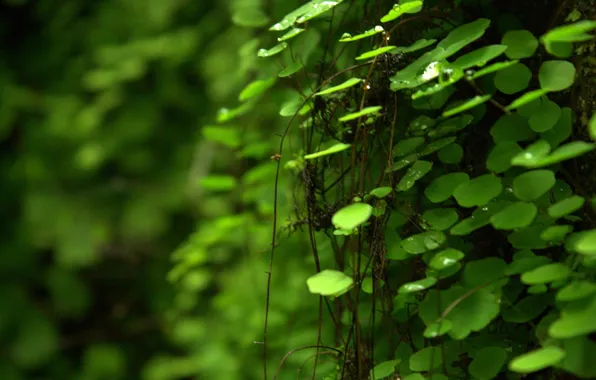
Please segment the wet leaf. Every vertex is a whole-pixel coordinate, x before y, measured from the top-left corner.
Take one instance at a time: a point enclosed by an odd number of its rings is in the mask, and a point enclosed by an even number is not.
[[[294,74],[303,69],[304,66],[303,66],[302,62],[298,61],[292,63],[283,69],[279,72],[278,77],[288,77]]]
[[[497,173],[502,173],[508,170],[512,166],[511,161],[513,157],[522,152],[522,148],[514,141],[504,141],[495,145],[495,146],[491,151],[488,156],[486,164],[488,170]]]
[[[280,42],[288,40],[300,34],[306,30],[302,28],[292,28],[291,30],[287,32],[283,35],[277,39]]]
[[[419,292],[423,290],[427,289],[435,285],[437,281],[436,278],[428,277],[421,280],[411,282],[404,284],[399,288],[398,293],[401,294],[409,294]]]
[[[574,141],[561,146],[555,150],[549,155],[536,160],[533,160],[529,163],[525,165],[519,165],[534,168],[548,166],[583,155],[596,149],[596,144],[592,143],[587,143],[583,141]]]
[[[415,151],[420,146],[425,143],[425,139],[422,137],[414,137],[401,140],[393,147],[393,156],[396,157],[403,156],[411,153]]]
[[[511,159],[511,164],[513,165],[529,167],[535,167],[539,161],[547,157],[551,150],[551,146],[544,140],[539,140],[534,143],[530,145],[523,151],[518,154]]]
[[[421,8],[424,2],[417,0],[411,1],[406,3],[398,4],[394,5],[392,9],[379,20],[383,23],[389,22],[394,20],[406,13],[418,12]]]
[[[441,270],[454,265],[464,258],[464,253],[456,249],[452,248],[448,248],[444,250],[437,253],[431,260],[429,266],[433,269],[437,270]]]
[[[379,25],[377,25],[377,26],[362,33],[353,36],[347,33],[345,33],[339,41],[340,42],[350,42],[355,41],[373,36],[379,33],[381,33],[385,31],[383,27]]]
[[[260,57],[264,58],[272,56],[277,54],[281,52],[286,49],[289,45],[285,42],[282,42],[270,49],[261,49],[257,52],[257,56]]]
[[[446,59],[459,51],[469,44],[480,38],[484,33],[490,24],[490,20],[484,18],[480,18],[472,22],[460,26],[451,31],[445,38],[438,43],[436,53],[434,56],[434,60],[439,61]]]
[[[404,250],[410,254],[419,254],[439,248],[446,240],[445,234],[439,231],[429,231],[410,236],[405,239],[401,241],[401,245]]]
[[[473,80],[477,79],[483,76],[505,69],[518,63],[518,60],[514,60],[510,61],[506,61],[494,63],[476,72],[472,72],[468,77]]]
[[[406,191],[412,188],[417,180],[422,178],[432,169],[433,163],[428,161],[418,160],[409,168],[398,184],[396,190],[399,191]]]

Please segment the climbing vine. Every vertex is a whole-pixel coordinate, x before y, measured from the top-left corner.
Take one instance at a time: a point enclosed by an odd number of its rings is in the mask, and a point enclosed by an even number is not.
[[[261,243],[259,267],[266,273],[257,282],[263,289],[262,330],[249,350],[262,349],[261,378],[292,378],[291,365],[304,377],[323,379],[488,379],[530,374],[547,378],[596,376],[591,360],[596,354],[596,229],[593,199],[596,183],[589,177],[596,146],[596,119],[580,121],[572,100],[578,72],[573,59],[591,44],[596,24],[576,9],[569,11],[570,18],[538,31],[491,1],[386,1],[312,0],[290,10],[249,46],[259,59],[254,79],[239,93],[240,106],[218,114],[219,129],[210,129],[213,140],[230,141],[224,134],[249,131],[251,140],[240,156],[265,145],[260,163],[244,172],[245,206],[257,214],[226,216],[230,233],[246,227],[244,238]],[[293,311],[304,321],[286,337],[281,320]],[[234,187],[234,178],[212,177],[208,183]],[[242,14],[257,23],[263,15],[258,6]],[[280,145],[266,153],[273,133]],[[244,121],[250,125],[244,129],[229,126]],[[569,10],[559,7],[552,14]]]

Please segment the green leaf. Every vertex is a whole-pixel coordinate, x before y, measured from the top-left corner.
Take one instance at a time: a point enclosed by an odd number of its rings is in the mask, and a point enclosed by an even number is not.
[[[426,327],[423,333],[423,337],[430,339],[438,337],[443,335],[450,331],[453,325],[450,320],[445,319],[438,322],[432,323]]]
[[[573,116],[573,111],[568,107],[564,107],[561,111],[561,115],[553,127],[549,130],[545,132],[541,133],[541,138],[547,141],[551,147],[556,147],[570,137],[572,132]]]
[[[478,49],[464,55],[459,58],[453,62],[453,65],[463,70],[476,66],[479,67],[485,66],[487,62],[497,57],[507,50],[507,46],[503,45],[488,45]]]
[[[550,298],[542,293],[525,297],[510,307],[502,311],[501,315],[505,322],[516,323],[526,323],[536,318],[544,312],[549,306],[550,302]]]
[[[342,143],[338,143],[324,150],[306,155],[303,157],[306,159],[313,159],[328,155],[334,154],[345,150],[351,147],[351,145],[350,144]]]
[[[300,34],[306,30],[302,28],[292,28],[291,30],[287,32],[283,35],[277,39],[280,42],[288,40]]]
[[[550,155],[533,160],[529,160],[529,162],[522,166],[530,167],[534,168],[547,166],[551,165],[586,154],[596,149],[596,144],[592,143],[587,143],[583,141],[574,141],[561,146],[551,153]]]
[[[210,176],[203,177],[199,180],[199,184],[203,189],[215,192],[221,192],[229,191],[233,189],[237,186],[237,179],[231,176],[219,175],[208,175]]]
[[[382,106],[369,106],[371,107],[366,107],[359,111],[344,116],[340,118],[339,119],[340,122],[344,122],[360,118],[360,117],[372,114],[375,114],[379,112],[382,108]]]
[[[458,164],[462,159],[464,154],[463,149],[458,143],[453,143],[443,148],[438,151],[438,157],[443,163],[448,164]]]
[[[469,177],[466,173],[459,172],[455,173],[450,173],[436,178],[425,190],[424,194],[432,203],[439,203],[444,201],[453,195],[455,189],[465,182],[469,181]]]
[[[369,294],[373,294],[373,279],[370,277],[366,277],[362,282],[361,288],[364,292]],[[378,280],[377,279],[376,284],[377,289],[382,287],[384,285],[384,281],[382,280]]]
[[[371,217],[373,207],[368,204],[362,203],[355,203],[344,207],[336,212],[332,218],[332,223],[336,228],[344,230],[352,230],[364,223]]]
[[[563,360],[566,354],[565,351],[558,347],[554,346],[549,346],[547,347],[541,348],[516,357],[509,364],[509,369],[514,372],[522,373],[526,374],[536,372],[557,364]]]
[[[492,216],[490,220],[495,229],[509,230],[526,227],[530,225],[537,215],[538,209],[533,203],[518,202],[509,206]]]
[[[486,75],[503,70],[516,64],[520,61],[517,60],[508,61],[498,62],[492,64],[474,73],[468,78],[474,80]]]
[[[357,35],[353,36],[348,33],[344,33],[339,41],[340,42],[350,42],[355,41],[376,35],[376,34],[381,33],[385,31],[383,27],[379,25],[375,26],[375,27]]]
[[[364,80],[363,79],[357,78],[351,78],[340,84],[315,93],[315,95],[325,95],[340,91],[354,86],[355,85],[360,83]]]
[[[422,178],[432,169],[433,163],[428,161],[418,160],[409,168],[398,184],[396,190],[399,191],[406,191],[412,188],[417,180]]]
[[[529,167],[534,167],[541,159],[545,158],[549,154],[551,150],[551,146],[544,140],[539,140],[534,143],[530,145],[522,152],[515,156],[511,160],[511,164],[514,165]]]
[[[423,220],[427,224],[429,229],[440,231],[446,230],[458,221],[459,217],[455,209],[445,208],[438,208],[436,209],[430,209],[425,211],[422,216]]]
[[[455,306],[450,306],[450,311],[446,316],[452,323],[452,327],[448,334],[452,339],[459,340],[464,339],[472,333],[483,329],[493,321],[499,314],[500,309],[497,298],[490,290],[483,288],[473,292],[459,285],[455,285],[446,290],[442,290],[438,300],[437,292],[427,292],[424,299],[419,305],[419,310],[418,314],[427,326],[438,321],[440,316],[454,301],[458,300]]]
[[[412,44],[410,46],[404,47],[397,47],[390,53],[395,54],[404,54],[409,53],[423,49],[429,46],[434,44],[437,40],[433,39],[428,39],[428,40],[423,38],[416,41]]]
[[[529,103],[545,95],[549,91],[542,89],[536,89],[538,90],[529,91],[513,101],[511,104],[506,107],[506,111],[511,111]]]
[[[462,283],[469,289],[473,289],[479,286],[486,286],[487,283],[493,283],[491,287],[502,287],[507,282],[507,278],[502,281],[496,281],[503,277],[507,267],[507,263],[502,259],[494,257],[489,257],[483,259],[472,261],[466,264],[462,278]]]
[[[443,362],[443,359],[441,347],[427,347],[415,353],[410,357],[409,362],[410,370],[417,372],[428,371],[432,369],[440,367]]]
[[[488,101],[492,96],[487,94],[488,95],[478,95],[472,98],[471,98],[459,105],[443,112],[442,117],[449,117],[454,115],[465,111],[475,107]]]
[[[541,37],[541,41],[544,43],[555,42],[579,42],[588,40],[593,38],[593,36],[586,34],[592,30],[596,29],[596,21],[591,21],[586,20],[558,27],[552,29]]]
[[[453,193],[454,197],[460,206],[465,207],[483,206],[499,195],[503,189],[500,178],[490,174],[486,174],[463,183],[457,187]]]
[[[35,312],[31,312],[21,316],[16,327],[18,328],[13,333],[14,335],[12,347],[6,347],[9,351],[11,361],[24,369],[35,369],[45,364],[58,349],[59,339],[59,334],[54,325],[44,316]]]
[[[594,359],[596,356],[596,343],[590,340],[586,337],[578,337],[566,340],[564,343],[565,350],[568,354],[558,366],[564,370],[584,379],[596,378],[596,366],[594,366]]]
[[[461,236],[469,234],[475,230],[490,224],[490,217],[501,210],[509,204],[509,202],[498,201],[494,201],[484,206],[477,208],[473,213],[471,217],[466,218],[456,225],[450,230],[450,234],[458,236]]]
[[[513,157],[522,152],[522,148],[514,141],[502,141],[504,142],[497,143],[491,151],[488,156],[486,164],[488,170],[497,173],[502,173],[508,170],[512,166],[511,161]],[[511,132],[515,133],[514,131]]]
[[[419,157],[419,154],[414,153],[407,156],[394,163],[391,167],[387,169],[388,172],[400,170],[417,161]]]
[[[372,190],[371,190],[369,194],[378,198],[384,198],[389,195],[392,191],[392,188],[390,187],[379,187]]]
[[[530,140],[536,135],[530,128],[527,119],[517,113],[513,113],[511,114],[506,114],[500,117],[491,129],[490,133],[495,143],[513,142]]]
[[[569,42],[556,41],[554,42],[545,42],[544,44],[547,52],[556,57],[561,58],[568,58],[572,56],[573,50],[573,44]]]
[[[420,152],[420,157],[425,156],[433,153],[453,143],[456,139],[456,137],[447,137],[436,141],[434,141],[429,144]]]
[[[577,301],[564,308],[561,312],[560,318],[550,325],[548,333],[552,338],[559,339],[567,339],[589,334],[596,332],[596,318],[593,317],[596,315],[596,296],[592,295],[591,297]]]
[[[546,98],[542,100],[540,105],[530,118],[529,121],[530,128],[536,132],[545,132],[549,130],[554,127],[561,116],[562,112],[561,108],[555,103]]]
[[[391,10],[379,20],[383,23],[389,22],[394,20],[406,13],[416,12],[420,10],[423,4],[422,1],[418,0],[400,4],[395,4]]]
[[[370,372],[370,379],[376,380],[380,380],[390,376],[394,374],[397,366],[401,361],[401,359],[397,359],[395,360],[391,360],[383,362],[375,366]]]
[[[282,77],[282,78],[291,76],[292,75],[303,69],[304,66],[303,66],[302,62],[298,61],[295,61],[283,69],[279,72],[278,77]]]
[[[527,30],[515,30],[506,32],[502,39],[501,43],[507,46],[505,53],[506,56],[511,59],[517,59],[528,58],[533,56],[539,44],[539,43],[532,33]]]
[[[307,279],[307,286],[310,293],[325,296],[337,297],[349,291],[353,285],[353,279],[342,272],[335,270],[326,269],[312,276]]]
[[[416,281],[404,284],[398,289],[398,294],[409,294],[419,292],[423,290],[427,289],[435,285],[437,282],[436,278],[428,277],[423,279]]]
[[[393,156],[396,157],[403,156],[411,153],[415,151],[420,146],[425,143],[425,139],[422,137],[414,137],[401,140],[393,147]]]
[[[269,22],[269,18],[258,8],[246,8],[248,9],[237,10],[232,16],[232,21],[237,25],[245,27],[260,28],[264,26]]]
[[[206,126],[202,128],[202,134],[205,139],[209,140],[228,147],[233,149],[238,148],[241,144],[240,136],[238,130],[234,128],[230,127],[220,126]]]
[[[480,18],[472,22],[460,26],[450,32],[443,40],[438,43],[434,60],[439,61],[443,60],[449,57],[481,37],[489,26],[491,20]]]
[[[573,231],[573,226],[565,225],[555,225],[547,227],[541,234],[540,238],[546,241],[556,242],[558,243],[563,241],[566,235]]]
[[[276,82],[276,78],[269,78],[271,79],[258,80],[254,81],[249,84],[240,92],[239,97],[239,101],[245,101],[251,98],[261,95],[274,85]]]
[[[497,72],[494,78],[494,83],[497,89],[503,93],[510,95],[521,91],[527,88],[532,76],[530,69],[525,65],[521,63],[516,64],[511,66]]]
[[[589,134],[592,139],[596,141],[596,111],[592,116],[589,122],[588,127]]]
[[[435,128],[428,132],[428,136],[431,138],[440,138],[448,135],[453,134],[462,130],[471,124],[473,120],[473,116],[468,114],[464,114],[444,121]]]
[[[483,347],[476,351],[473,361],[470,364],[468,368],[469,373],[476,379],[483,380],[495,379],[505,363],[507,356],[507,352],[501,347],[489,346],[487,347]]]
[[[270,49],[261,49],[257,52],[257,56],[263,58],[269,57],[277,54],[281,52],[286,49],[289,45],[285,42],[282,42]]]
[[[559,218],[565,216],[574,212],[581,208],[584,205],[585,199],[580,196],[574,195],[564,199],[552,205],[548,209],[548,213],[550,217],[555,218]]]
[[[433,269],[437,270],[441,270],[454,265],[464,258],[464,253],[456,249],[452,248],[448,248],[444,250],[437,253],[431,260],[429,266]]]
[[[542,64],[539,70],[539,81],[542,89],[549,91],[562,91],[572,86],[575,78],[576,70],[573,64],[567,61],[559,60],[555,60],[551,61],[547,61]]]
[[[550,190],[554,185],[556,180],[554,172],[550,170],[534,170],[519,175],[515,177],[512,184],[514,193],[518,199],[525,201],[532,201],[537,199]]]
[[[558,301],[565,302],[575,301],[586,297],[596,293],[596,284],[590,281],[582,280],[576,280],[561,289],[557,293],[556,298]]]
[[[579,238],[575,243],[574,247],[577,252],[581,254],[591,256],[596,255],[596,229],[583,232]]]
[[[385,46],[367,52],[362,54],[355,58],[357,60],[364,60],[369,59],[374,57],[388,52],[396,48],[395,46]]]
[[[439,248],[446,240],[445,234],[439,231],[429,231],[410,236],[405,239],[401,241],[401,246],[407,253],[412,254],[419,254]]]
[[[571,269],[567,266],[563,264],[559,263],[553,263],[541,266],[525,273],[521,277],[521,281],[526,284],[532,285],[539,284],[544,284],[549,283],[555,281],[564,280],[568,278],[571,274]]]

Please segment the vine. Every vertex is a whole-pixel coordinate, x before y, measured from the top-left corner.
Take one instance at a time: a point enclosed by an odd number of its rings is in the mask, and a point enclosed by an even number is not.
[[[309,293],[319,296],[315,342],[287,351],[274,374],[278,378],[281,367],[292,355],[314,349],[312,378],[339,379],[487,379],[518,375],[595,377],[589,358],[596,354],[596,269],[596,234],[592,198],[596,185],[572,169],[582,158],[590,161],[595,148],[596,118],[587,123],[587,133],[576,133],[579,125],[568,96],[575,86],[576,68],[570,59],[592,40],[596,22],[578,19],[551,28],[540,36],[508,18],[496,27],[496,5],[484,8],[469,0],[455,2],[404,0],[394,4],[382,1],[310,1],[289,12],[268,29],[278,37],[275,46],[257,51],[263,62],[256,79],[240,93],[241,106],[226,113],[220,123],[244,116],[263,103],[278,105],[280,117],[287,117],[277,151],[273,152],[272,231],[268,263],[262,340],[264,380],[271,372],[270,314],[275,310],[274,303],[277,252],[285,248],[279,232],[288,230],[306,240],[314,270],[305,282]],[[258,102],[283,87],[283,99]],[[334,365],[320,364],[319,355],[334,355]],[[552,10],[556,21],[566,6]],[[289,219],[281,229],[282,215]],[[299,186],[288,194],[293,182]]]

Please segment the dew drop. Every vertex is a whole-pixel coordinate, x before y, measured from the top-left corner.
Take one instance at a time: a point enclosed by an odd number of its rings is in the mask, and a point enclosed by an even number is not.
[[[376,27],[375,25],[374,31],[377,32],[383,32],[384,30],[384,28],[382,26],[378,25]]]

